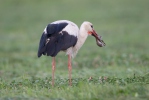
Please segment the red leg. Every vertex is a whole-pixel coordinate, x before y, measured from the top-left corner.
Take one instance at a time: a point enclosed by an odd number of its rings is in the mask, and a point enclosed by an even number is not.
[[[54,86],[54,78],[55,66],[55,57],[53,57],[52,60],[52,86]]]
[[[71,86],[72,85],[71,76],[72,69],[71,62],[71,55],[68,55],[68,65],[69,77],[69,85]]]

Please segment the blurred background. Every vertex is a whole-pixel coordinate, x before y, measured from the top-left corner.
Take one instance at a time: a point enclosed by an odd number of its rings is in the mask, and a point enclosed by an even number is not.
[[[51,57],[42,56],[41,58],[37,58],[37,54],[39,41],[42,33],[46,25],[54,21],[64,19],[72,21],[80,27],[83,21],[89,21],[93,23],[94,27],[98,34],[102,36],[106,44],[106,47],[100,48],[96,45],[96,42],[94,38],[90,36],[80,50],[75,59],[73,59],[73,68],[74,70],[73,75],[77,77],[79,70],[84,70],[84,75],[113,75],[111,76],[119,75],[120,77],[132,75],[132,73],[143,74],[148,72],[149,62],[149,4],[149,0],[58,0],[60,1],[54,0],[1,0],[0,3],[0,77],[5,80],[10,80],[25,75],[40,77],[51,76]],[[66,70],[67,72],[67,56],[65,56],[65,53],[59,53],[56,59],[57,63],[58,72],[57,76],[62,75],[67,77]],[[89,72],[92,68],[93,72]],[[99,69],[98,71],[93,69]],[[113,72],[110,71],[113,70]]]

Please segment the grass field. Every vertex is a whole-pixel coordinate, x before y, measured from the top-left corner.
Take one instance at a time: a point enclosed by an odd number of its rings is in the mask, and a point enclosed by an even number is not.
[[[149,9],[149,0],[60,0],[62,1],[50,0],[1,0],[0,3],[0,99],[7,100],[57,100],[82,100],[86,99],[95,100],[148,100],[149,96]],[[89,21],[93,23],[95,29],[103,38],[106,44],[106,47],[100,48],[96,45],[94,38],[90,36],[81,49],[72,63],[73,67],[72,74],[72,87],[68,86],[67,56],[62,51],[56,58],[56,74],[55,87],[51,87],[51,57],[42,56],[41,58],[37,58],[38,42],[39,44],[40,37],[46,25],[51,22],[60,19],[65,19],[74,21],[79,27],[83,21]]]

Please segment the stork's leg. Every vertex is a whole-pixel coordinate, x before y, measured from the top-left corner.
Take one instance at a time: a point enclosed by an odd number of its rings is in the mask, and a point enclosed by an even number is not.
[[[71,76],[72,69],[71,62],[71,55],[68,55],[68,65],[69,77],[69,85],[71,86],[72,85]]]
[[[52,86],[54,86],[54,78],[55,66],[55,57],[53,57],[52,60]]]

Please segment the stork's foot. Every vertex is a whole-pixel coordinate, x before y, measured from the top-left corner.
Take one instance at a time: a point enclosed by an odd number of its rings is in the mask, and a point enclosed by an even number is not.
[[[52,79],[52,83],[51,84],[53,88],[54,86],[54,81]]]
[[[72,81],[73,80],[69,79],[69,86],[72,86]]]

